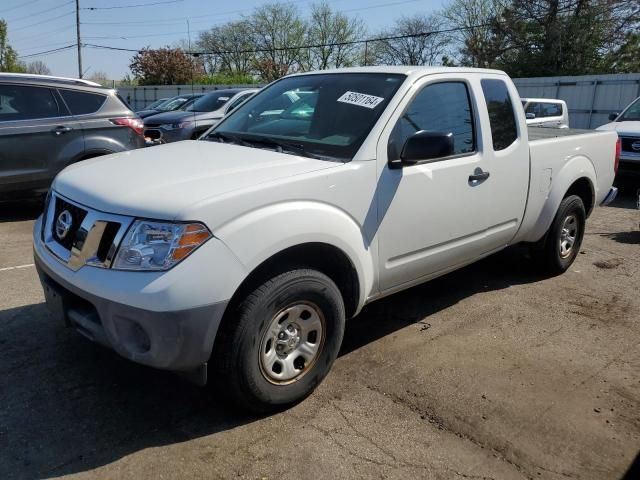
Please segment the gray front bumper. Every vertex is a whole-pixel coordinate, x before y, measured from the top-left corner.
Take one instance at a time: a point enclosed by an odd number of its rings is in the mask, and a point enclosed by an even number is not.
[[[72,327],[88,338],[114,350],[123,357],[138,363],[161,369],[185,372],[200,370],[210,357],[217,331],[228,302],[222,302],[181,311],[158,312],[146,310],[114,302],[80,290],[62,279],[52,271],[35,254],[35,264],[49,304],[60,307],[58,312],[68,326]]]

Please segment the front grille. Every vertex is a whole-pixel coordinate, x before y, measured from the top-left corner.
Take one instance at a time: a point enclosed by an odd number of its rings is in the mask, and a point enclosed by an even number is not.
[[[636,149],[632,149],[632,144],[636,143],[640,143],[640,137],[620,137],[621,141],[621,146],[623,151],[634,153],[640,153],[640,148]]]
[[[100,241],[97,251],[96,255],[98,259],[102,262],[106,262],[109,255],[109,251],[113,244],[116,236],[121,228],[121,224],[116,222],[108,222],[106,226]]]
[[[77,233],[81,225],[87,214],[87,211],[66,201],[59,197],[56,197],[55,202],[55,207],[53,219],[51,227],[53,238],[67,250],[71,250],[76,240]],[[64,211],[68,211],[72,217],[71,226],[66,234],[61,238],[58,234],[56,226],[60,216]]]

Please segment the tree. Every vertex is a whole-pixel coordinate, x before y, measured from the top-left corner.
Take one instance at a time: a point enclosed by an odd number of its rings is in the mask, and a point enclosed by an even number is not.
[[[48,67],[44,62],[40,60],[36,60],[29,63],[26,67],[26,73],[42,75],[51,75],[51,71]]]
[[[614,73],[629,73],[640,72],[640,34],[629,32],[626,37],[624,43],[619,47],[610,51],[604,58],[603,64],[605,70]]]
[[[450,40],[458,45],[458,61],[465,66],[488,68],[493,67],[499,57],[503,54],[506,44],[504,33],[495,30],[496,22],[500,21],[504,8],[502,0],[453,0],[444,10],[442,14],[447,23],[448,28],[457,30],[449,33]]]
[[[300,47],[304,41],[306,27],[297,10],[292,4],[278,3],[271,3],[258,8],[251,16],[249,20],[253,35],[255,52],[255,68],[264,80],[269,81],[277,79],[298,68],[300,64]]]
[[[95,72],[91,74],[87,79],[105,86],[109,86],[109,80],[106,72],[102,71],[95,71]]]
[[[214,53],[205,57],[208,73],[219,72],[230,76],[241,75],[250,75],[256,57],[251,50],[255,49],[253,28],[250,22],[246,19],[217,26],[206,32],[201,33],[197,43],[198,48],[204,51]]]
[[[502,21],[496,23],[496,27],[505,35],[507,50],[496,66],[506,69],[513,76],[581,75],[593,73],[609,73],[603,58],[624,43],[625,36],[638,28],[640,20],[638,3],[625,0],[609,0],[605,2],[601,0],[512,0],[504,10]]]
[[[0,71],[5,72],[14,72],[21,73],[25,72],[25,65],[21,62],[18,61],[17,52],[9,45],[7,37],[8,35],[7,23],[2,19],[0,19]]]
[[[193,60],[180,49],[173,49],[169,47],[157,49],[145,48],[132,57],[130,68],[134,76],[139,82],[140,85],[164,85],[185,84],[190,82],[192,78],[200,76],[202,72],[198,64],[191,61]]]
[[[301,51],[301,62],[304,70],[314,70],[352,66],[358,62],[360,55],[361,45],[349,43],[363,38],[367,32],[363,23],[359,18],[350,18],[342,13],[333,11],[329,5],[325,2],[312,5],[310,20],[307,23],[307,28],[305,39],[305,45],[318,45]]]
[[[396,20],[391,30],[383,34],[384,37],[403,37],[381,41],[377,53],[377,62],[392,65],[432,65],[440,63],[441,58],[448,48],[449,40],[446,36],[439,32],[443,29],[443,22],[442,17],[436,15],[403,17]]]

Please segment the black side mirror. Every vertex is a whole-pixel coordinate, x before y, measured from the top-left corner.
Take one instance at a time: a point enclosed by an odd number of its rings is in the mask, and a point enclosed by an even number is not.
[[[407,139],[402,149],[400,156],[402,165],[412,165],[424,160],[451,156],[454,152],[454,140],[452,132],[435,132],[422,130],[415,133]]]
[[[611,121],[615,121],[620,114],[621,113],[610,113],[608,117],[609,120]]]

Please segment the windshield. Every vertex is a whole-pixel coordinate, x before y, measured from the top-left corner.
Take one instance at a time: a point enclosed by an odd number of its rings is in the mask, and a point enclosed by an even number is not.
[[[189,97],[181,96],[177,96],[167,100],[162,104],[155,108],[161,111],[170,111],[175,110],[179,108],[191,99]]]
[[[398,74],[366,73],[334,73],[288,77],[276,82],[259,92],[240,106],[207,135],[207,139],[240,143],[259,148],[274,148],[279,151],[323,158],[329,157],[344,160],[351,160],[406,77]]]
[[[198,98],[185,109],[186,111],[201,112],[211,112],[220,109],[229,99],[235,95],[235,93],[221,91],[219,92],[213,92]]]
[[[168,101],[170,99],[164,98],[155,101],[145,107],[145,110],[151,110],[155,109]]]
[[[625,121],[640,121],[640,97],[634,101],[624,112],[617,120],[618,122]]]

